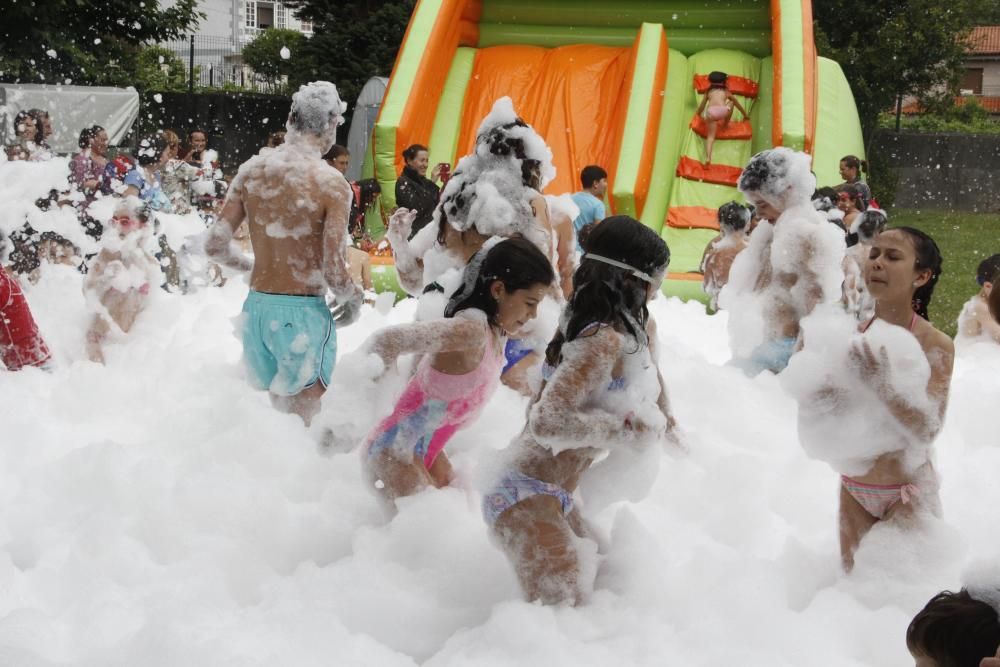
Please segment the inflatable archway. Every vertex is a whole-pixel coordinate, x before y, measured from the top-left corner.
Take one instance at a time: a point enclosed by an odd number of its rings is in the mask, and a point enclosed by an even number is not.
[[[477,125],[498,97],[510,95],[518,112],[545,137],[553,150],[557,176],[546,191],[555,194],[576,191],[580,169],[587,164],[603,164],[609,173],[609,210],[634,216],[661,234],[672,250],[671,273],[663,288],[666,293],[702,299],[698,267],[704,247],[716,233],[715,211],[723,202],[741,198],[734,185],[751,154],[779,144],[811,153],[820,185],[839,183],[838,161],[845,154],[864,155],[861,129],[851,90],[837,63],[816,56],[809,0],[419,0],[405,35],[374,131],[368,161],[382,186],[384,207],[393,208],[395,179],[402,167],[401,151],[413,142],[429,145],[431,162],[454,162],[471,149]],[[750,121],[731,123],[728,133],[717,142],[711,167],[704,166],[703,126],[694,113],[713,69],[729,73],[731,88],[750,111]]]

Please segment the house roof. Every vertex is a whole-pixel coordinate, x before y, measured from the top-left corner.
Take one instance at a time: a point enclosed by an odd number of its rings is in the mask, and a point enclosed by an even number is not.
[[[995,26],[979,26],[974,28],[968,40],[970,47],[968,51],[969,55],[989,55],[1000,54],[1000,25]]]

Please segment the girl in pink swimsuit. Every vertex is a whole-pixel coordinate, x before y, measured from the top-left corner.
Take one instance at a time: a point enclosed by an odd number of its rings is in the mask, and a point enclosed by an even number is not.
[[[87,354],[91,361],[104,364],[103,343],[109,334],[127,334],[148,301],[151,284],[158,284],[162,276],[159,265],[147,249],[152,238],[151,212],[148,206],[135,197],[128,197],[119,206],[111,220],[111,231],[105,233],[102,242],[103,248],[90,266],[84,284],[84,292],[94,313],[87,335]]]
[[[864,333],[878,320],[908,329],[925,353],[931,372],[926,388],[926,410],[918,407],[887,380],[889,368],[886,350],[873,348],[867,340],[858,340],[851,349],[852,362],[860,370],[861,381],[868,385],[902,429],[904,437],[899,449],[880,455],[864,475],[843,476],[840,497],[840,530],[841,552],[845,570],[853,567],[854,554],[862,538],[877,522],[886,520],[907,521],[919,510],[939,514],[938,481],[930,459],[930,445],[941,430],[949,392],[955,348],[950,338],[933,327],[928,320],[928,306],[941,271],[941,255],[934,241],[924,233],[908,227],[899,227],[881,233],[874,239],[864,270],[866,285],[876,303],[875,315],[859,329]],[[914,460],[913,448],[925,453]]]
[[[714,71],[709,74],[710,88],[706,91],[697,112],[699,116],[703,114],[707,128],[705,145],[706,153],[705,165],[711,165],[713,148],[719,126],[725,127],[731,118],[734,106],[740,111],[746,120],[749,116],[747,112],[732,93],[727,88],[728,75],[724,72]]]
[[[452,470],[443,449],[455,432],[474,421],[499,383],[504,361],[503,350],[507,335],[514,334],[537,314],[537,307],[555,278],[551,262],[533,244],[519,237],[492,243],[488,242],[468,263],[461,286],[450,299],[442,319],[389,327],[374,334],[365,346],[389,367],[402,353],[423,355],[418,367],[389,416],[381,421],[367,440],[365,466],[378,493],[390,502],[431,486],[442,487],[452,480]]]

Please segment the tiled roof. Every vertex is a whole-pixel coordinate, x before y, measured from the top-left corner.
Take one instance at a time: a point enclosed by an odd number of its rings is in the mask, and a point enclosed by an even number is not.
[[[983,55],[1000,54],[1000,26],[979,26],[974,28],[968,40],[970,47],[968,53],[972,55]]]

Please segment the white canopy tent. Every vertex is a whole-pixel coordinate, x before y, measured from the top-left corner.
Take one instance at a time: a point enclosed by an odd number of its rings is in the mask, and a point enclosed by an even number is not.
[[[25,84],[0,84],[0,138],[3,144],[13,143],[15,135],[13,121],[18,111],[36,108],[47,111],[52,119],[54,133],[49,141],[52,150],[58,153],[72,153],[78,150],[78,137],[83,128],[99,124],[106,130],[112,145],[117,145],[122,141],[137,119],[139,112],[139,95],[134,88],[100,87],[65,85]]]
[[[383,77],[372,77],[366,83],[359,94],[349,130],[347,147],[351,155],[351,160],[347,175],[348,181],[355,181],[361,178],[364,156],[390,79]]]

